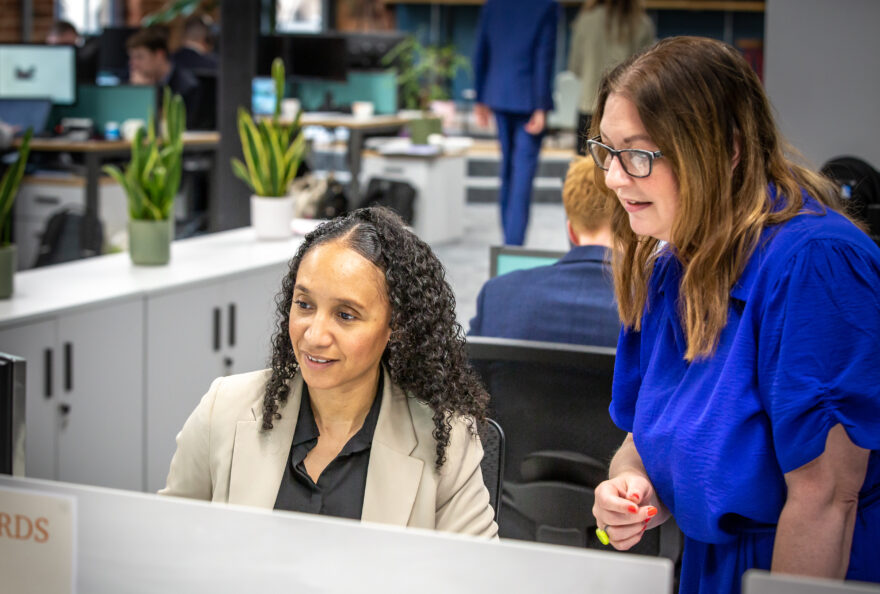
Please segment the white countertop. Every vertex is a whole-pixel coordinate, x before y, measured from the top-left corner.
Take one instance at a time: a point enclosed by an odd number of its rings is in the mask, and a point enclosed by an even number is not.
[[[0,301],[0,326],[8,326],[82,307],[111,301],[184,288],[238,273],[246,273],[289,261],[304,237],[298,234],[288,240],[262,241],[256,239],[253,229],[248,227],[173,242],[170,263],[164,266],[134,266],[127,252],[108,255],[16,273],[14,280],[14,291],[11,298]],[[317,223],[304,221],[294,228],[307,228]]]

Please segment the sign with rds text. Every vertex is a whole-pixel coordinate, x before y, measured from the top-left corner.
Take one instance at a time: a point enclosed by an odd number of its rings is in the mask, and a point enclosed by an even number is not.
[[[70,497],[43,494],[36,491],[19,490],[0,487],[0,573],[3,591],[21,594],[42,593],[71,593],[75,591],[75,516],[76,500]]]

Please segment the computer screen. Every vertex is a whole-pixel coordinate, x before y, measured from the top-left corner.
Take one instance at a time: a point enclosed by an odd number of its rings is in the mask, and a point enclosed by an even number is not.
[[[279,32],[309,32],[316,33],[324,30],[326,17],[325,0],[276,0],[275,30]]]
[[[25,359],[0,353],[0,473],[24,476],[25,445],[24,441],[25,433]]]
[[[75,48],[71,46],[59,46],[16,44],[2,44],[0,48],[0,98],[12,99],[23,98],[50,98],[54,103],[68,105],[76,102],[76,65]]]
[[[260,115],[270,115],[274,113],[276,99],[274,83],[272,77],[255,77],[252,81],[252,99],[251,104],[253,113]]]
[[[0,120],[16,129],[16,136],[23,135],[27,129],[31,128],[36,136],[45,133],[51,110],[52,102],[48,99],[8,99],[0,98]]]
[[[346,81],[348,73],[348,50],[345,36],[337,34],[327,34],[311,35],[293,35],[261,36],[258,48],[257,76],[267,76],[271,74],[271,63],[276,56],[284,59],[287,75],[294,79],[307,80],[319,80]]]
[[[98,54],[98,72],[107,75],[111,75],[119,81],[128,80],[128,56],[126,44],[129,37],[140,30],[135,27],[108,27],[103,29],[100,38]]]

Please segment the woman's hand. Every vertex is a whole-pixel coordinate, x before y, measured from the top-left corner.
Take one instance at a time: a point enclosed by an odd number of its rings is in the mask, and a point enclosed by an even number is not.
[[[597,526],[605,531],[613,547],[619,550],[628,550],[639,542],[647,527],[652,524],[658,525],[668,517],[666,513],[659,519],[660,509],[656,503],[656,496],[652,485],[645,475],[637,472],[625,472],[599,484],[594,491],[595,498],[592,512],[597,521]]]

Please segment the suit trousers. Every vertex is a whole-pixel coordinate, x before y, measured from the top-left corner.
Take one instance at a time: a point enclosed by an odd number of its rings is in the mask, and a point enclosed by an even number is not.
[[[504,243],[508,245],[523,245],[528,222],[533,181],[536,171],[544,133],[533,135],[525,131],[525,126],[532,114],[497,112],[495,114],[502,154],[501,169],[501,184],[499,196]]]

